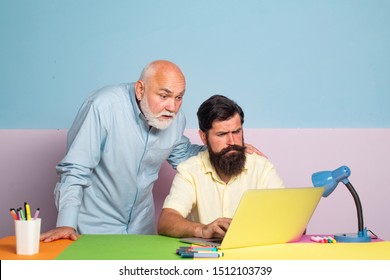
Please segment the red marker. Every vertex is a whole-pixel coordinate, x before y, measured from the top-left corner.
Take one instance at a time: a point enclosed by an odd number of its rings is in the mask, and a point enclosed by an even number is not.
[[[19,220],[19,218],[17,214],[15,209],[13,208],[11,208],[10,211],[11,215],[13,216],[14,220]]]

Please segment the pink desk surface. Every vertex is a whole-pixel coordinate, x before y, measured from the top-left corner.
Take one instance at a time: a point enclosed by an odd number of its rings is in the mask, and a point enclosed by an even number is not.
[[[327,236],[329,236],[333,238],[335,236],[331,234],[311,234],[309,235],[303,235],[301,239],[297,242],[295,243],[316,243],[311,240],[312,235],[313,236],[329,237]],[[372,238],[371,241],[372,242],[384,241],[382,239],[378,238]]]

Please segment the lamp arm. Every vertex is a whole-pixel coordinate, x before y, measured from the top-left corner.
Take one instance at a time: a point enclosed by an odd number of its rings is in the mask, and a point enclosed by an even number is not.
[[[363,222],[363,215],[362,206],[358,195],[356,191],[353,187],[351,183],[349,181],[346,183],[344,183],[352,195],[354,199],[357,210],[358,222],[358,228],[359,232],[363,232],[364,227]]]

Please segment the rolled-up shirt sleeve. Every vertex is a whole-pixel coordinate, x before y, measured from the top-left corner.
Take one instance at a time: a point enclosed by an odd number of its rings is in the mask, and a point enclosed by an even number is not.
[[[172,167],[176,169],[179,164],[190,157],[191,157],[206,149],[206,146],[201,145],[193,144],[190,142],[189,138],[183,135],[180,140],[175,146],[167,160],[172,166]]]

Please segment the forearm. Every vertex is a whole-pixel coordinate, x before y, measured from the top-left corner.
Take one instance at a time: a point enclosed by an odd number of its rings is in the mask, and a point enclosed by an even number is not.
[[[202,229],[203,225],[202,224],[190,221],[180,215],[176,210],[164,208],[166,209],[163,209],[159,220],[158,227],[158,234],[165,235],[175,237],[201,237]]]

